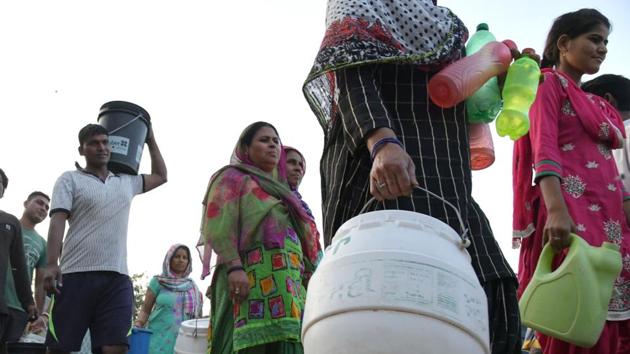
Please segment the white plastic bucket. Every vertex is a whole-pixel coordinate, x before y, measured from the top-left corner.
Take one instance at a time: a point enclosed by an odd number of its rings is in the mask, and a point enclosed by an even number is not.
[[[340,227],[317,270],[309,282],[302,331],[302,340],[306,354],[334,353],[339,354],[388,354],[397,353],[490,354],[487,303],[486,296],[475,275],[468,252],[461,245],[461,239],[455,231],[443,222],[425,215],[408,211],[382,210],[359,215],[349,220]]]
[[[176,354],[205,354],[207,350],[208,346],[207,333],[208,335],[209,319],[207,318],[201,318],[199,319],[194,319],[185,321],[181,323],[174,349]]]

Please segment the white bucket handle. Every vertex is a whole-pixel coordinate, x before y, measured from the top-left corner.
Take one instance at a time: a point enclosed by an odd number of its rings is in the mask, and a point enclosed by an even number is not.
[[[454,210],[458,219],[462,232],[459,236],[460,236],[461,240],[461,247],[466,248],[470,246],[471,242],[468,236],[468,230],[465,226],[463,220],[459,211],[454,205],[442,197],[434,193],[423,187],[419,186],[415,186],[414,188],[421,190],[443,201],[443,202]],[[365,213],[367,208],[376,200],[373,196],[371,199],[369,199],[360,211],[359,214]]]
[[[117,128],[113,129],[113,130],[108,132],[108,135],[111,135],[128,126],[133,123],[137,120],[141,118],[144,118],[142,114],[138,114],[135,118]]]

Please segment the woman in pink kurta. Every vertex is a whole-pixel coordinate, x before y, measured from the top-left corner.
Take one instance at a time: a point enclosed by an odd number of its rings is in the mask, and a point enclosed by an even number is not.
[[[602,354],[630,353],[630,323],[630,231],[623,205],[630,195],[624,191],[611,151],[623,145],[623,123],[617,111],[604,100],[596,96],[584,93],[578,86],[581,76],[597,72],[606,54],[606,44],[610,26],[606,18],[595,10],[584,9],[558,17],[551,30],[544,53],[543,67],[547,63],[555,67],[543,70],[544,78],[530,112],[531,125],[529,134],[516,141],[514,155],[514,236],[522,238],[519,266],[519,297],[531,279],[543,246],[548,240],[558,254],[554,264],[560,264],[570,231],[578,234],[591,245],[599,246],[606,241],[619,245],[623,261],[623,269],[616,281],[604,331],[595,347],[588,349],[578,347],[548,336],[538,335],[545,354],[595,353]]]

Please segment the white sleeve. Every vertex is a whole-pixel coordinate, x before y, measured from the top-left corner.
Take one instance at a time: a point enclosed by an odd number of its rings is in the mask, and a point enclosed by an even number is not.
[[[51,201],[50,215],[56,212],[61,211],[65,211],[69,216],[71,213],[73,205],[73,201],[74,183],[72,179],[71,172],[64,172],[57,180],[54,186]]]

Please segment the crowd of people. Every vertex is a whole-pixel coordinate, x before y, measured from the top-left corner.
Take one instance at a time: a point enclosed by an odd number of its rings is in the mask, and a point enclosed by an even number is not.
[[[429,79],[442,68],[464,56],[468,29],[452,11],[427,0],[370,1],[328,0],[325,37],[302,91],[324,131],[324,147],[320,168],[322,181],[323,243],[327,247],[339,226],[359,213],[373,196],[382,203],[369,204],[367,210],[400,209],[431,215],[459,231],[459,218],[445,203],[457,207],[470,236],[469,252],[476,275],[487,296],[491,353],[521,353],[522,329],[517,300],[531,279],[544,245],[549,243],[556,253],[555,266],[562,262],[572,232],[596,247],[608,241],[619,245],[624,267],[617,279],[603,333],[594,348],[583,348],[537,332],[527,344],[547,354],[630,353],[630,152],[624,120],[630,119],[630,79],[611,73],[582,84],[582,75],[597,73],[606,57],[611,22],[595,9],[582,9],[559,16],[553,23],[541,56],[542,78],[530,113],[531,131],[515,142],[513,163],[514,185],[514,237],[521,240],[518,279],[497,243],[487,217],[472,196],[468,124],[463,102],[447,110],[432,103],[426,90]],[[134,176],[108,171],[111,150],[106,128],[91,123],[79,131],[79,153],[85,157],[85,167],[60,175],[50,197],[38,191],[27,196],[21,220],[0,211],[0,277],[6,285],[0,295],[0,336],[3,342],[18,340],[25,330],[45,331],[49,354],[78,351],[88,328],[93,351],[105,353],[126,353],[133,309],[133,289],[127,270],[127,226],[132,199],[167,182],[167,170],[151,127],[146,141],[151,157],[151,174]],[[300,332],[309,280],[323,256],[320,235],[312,211],[297,190],[305,171],[305,158],[297,148],[283,146],[278,129],[265,121],[249,124],[238,138],[229,164],[212,174],[204,198],[199,241],[203,277],[213,275],[206,293],[210,300],[209,354],[303,353]],[[180,323],[202,316],[203,295],[191,278],[193,256],[188,246],[177,243],[166,252],[161,273],[150,280],[144,303],[133,325],[153,330],[149,353],[173,353]],[[47,242],[33,228],[51,214]],[[8,184],[8,177],[0,170],[0,198]],[[444,200],[413,190],[419,184]],[[35,271],[35,297],[30,289]]]

